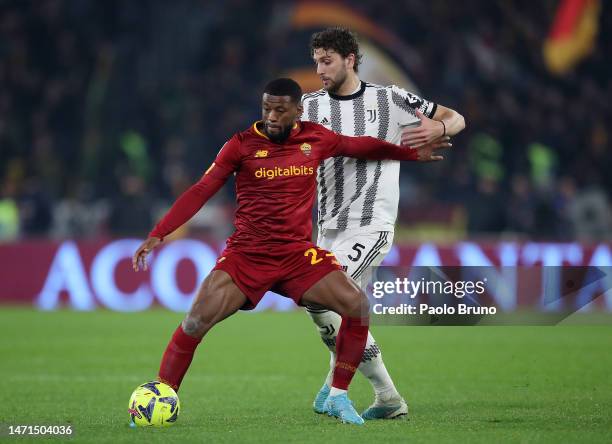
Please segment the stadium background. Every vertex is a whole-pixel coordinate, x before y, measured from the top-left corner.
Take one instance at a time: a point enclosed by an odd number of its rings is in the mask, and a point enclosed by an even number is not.
[[[41,0],[37,1],[1,0],[0,5],[0,262],[3,381],[13,381],[15,399],[22,400],[26,382],[39,391],[60,395],[67,377],[79,387],[90,382],[83,357],[92,352],[86,344],[74,345],[74,337],[93,328],[94,348],[113,362],[108,376],[132,354],[121,346],[126,341],[144,352],[125,379],[101,376],[105,384],[119,380],[118,397],[154,371],[167,336],[180,317],[168,310],[184,311],[199,279],[209,271],[232,228],[233,186],[229,185],[153,259],[151,273],[133,275],[128,260],[138,242],[178,195],[203,173],[227,138],[260,117],[260,91],[267,80],[284,74],[297,78],[307,90],[319,88],[307,46],[311,32],[339,23],[358,30],[365,53],[363,80],[399,84],[464,114],[467,125],[444,162],[434,165],[403,165],[396,244],[387,261],[393,265],[612,265],[611,155],[612,51],[612,9],[608,3],[591,0],[497,1],[429,1],[374,2],[196,1]],[[515,353],[546,356],[554,362],[564,353],[577,364],[598,361],[588,374],[597,380],[609,366],[601,356],[610,345],[609,330],[584,330],[567,333],[516,330]],[[466,373],[473,362],[459,342],[482,344],[483,353],[495,355],[497,333],[388,329],[380,331],[386,358],[401,369],[405,341],[417,338],[432,355],[418,352],[423,360],[436,363],[442,352],[453,355]],[[222,329],[232,341],[251,324],[300,325],[312,359],[316,372],[303,375],[309,384],[304,403],[317,385],[325,355],[303,313],[243,315]],[[610,385],[601,384],[594,402],[600,413],[583,423],[596,433],[610,430]],[[584,387],[554,376],[539,396],[556,384],[574,386],[573,409],[558,417],[558,424],[592,405],[580,396]],[[443,388],[419,378],[422,387],[413,392],[417,399],[428,390],[440,397],[431,418],[457,402]],[[158,304],[162,308],[123,317],[104,311],[87,314],[70,312],[42,313],[46,309],[140,311]],[[123,419],[109,413],[82,428],[122,424]],[[290,310],[291,304],[270,295],[260,309]],[[50,351],[78,360],[80,371],[66,369]],[[44,415],[40,407],[34,415],[3,412],[3,418],[35,420]],[[539,399],[542,412],[558,406],[564,399]],[[612,311],[612,296],[609,291],[595,308]],[[452,438],[457,420],[441,416]],[[368,387],[358,386],[357,401],[368,401]],[[265,346],[267,333],[262,333],[257,355],[271,352]],[[439,440],[434,419],[424,436]],[[218,364],[237,365],[217,350]],[[16,343],[9,339],[25,325],[30,326]],[[510,380],[524,367],[506,368]],[[551,374],[541,362],[542,381]],[[266,362],[257,364],[255,374],[262,374]],[[390,425],[399,438],[405,429]],[[578,355],[583,340],[591,344]],[[545,342],[528,345],[536,336]],[[490,361],[486,371],[499,370]],[[450,393],[463,393],[454,385]],[[110,324],[115,334],[106,336]]]

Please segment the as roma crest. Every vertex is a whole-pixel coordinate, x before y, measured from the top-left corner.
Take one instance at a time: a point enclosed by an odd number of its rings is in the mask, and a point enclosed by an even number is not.
[[[303,154],[307,155],[305,156],[310,156],[311,154],[312,149],[311,145],[307,143],[303,143],[300,147],[301,150]]]

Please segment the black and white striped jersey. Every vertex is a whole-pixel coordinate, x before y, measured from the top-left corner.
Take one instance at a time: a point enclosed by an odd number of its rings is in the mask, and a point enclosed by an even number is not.
[[[396,220],[399,197],[399,172],[400,166],[398,161],[370,161],[341,157],[336,157],[322,162],[318,169],[318,218],[319,228],[344,230],[365,227],[378,231],[392,231]],[[351,136],[373,136],[399,145],[402,128],[418,122],[415,111],[418,107],[424,115],[432,118],[438,105],[394,85],[383,86],[362,82],[360,89],[350,96],[339,96],[320,90],[303,96],[304,113],[302,120],[317,122],[338,133]]]

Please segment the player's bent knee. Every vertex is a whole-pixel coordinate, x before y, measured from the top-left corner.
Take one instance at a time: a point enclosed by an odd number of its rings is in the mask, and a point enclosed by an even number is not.
[[[226,273],[221,271],[217,271],[210,274],[203,282],[196,298],[183,322],[183,328],[187,334],[196,337],[202,337],[216,324],[234,313],[243,306],[246,301],[246,297],[233,282],[231,277]]]
[[[203,319],[200,316],[189,313],[185,318],[182,323],[182,327],[184,332],[188,335],[193,337],[202,338],[205,334],[210,328],[210,326],[207,326]]]
[[[224,318],[220,316],[220,313],[212,309],[212,306],[218,306],[223,304],[222,302],[214,304],[212,301],[199,301],[193,305],[183,321],[183,329],[187,335],[201,338],[219,321]]]
[[[218,284],[218,279],[214,279],[209,274],[202,284],[195,300],[185,318],[182,324],[184,332],[190,336],[202,338],[217,322],[217,311],[214,307],[223,306],[224,294],[222,286]]]

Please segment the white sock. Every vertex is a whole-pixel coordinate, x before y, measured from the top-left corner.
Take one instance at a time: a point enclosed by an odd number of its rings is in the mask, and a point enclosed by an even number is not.
[[[400,397],[396,389],[392,380],[384,364],[380,350],[373,337],[369,331],[368,336],[361,364],[359,365],[358,369],[370,382],[375,392],[376,398]],[[316,308],[307,307],[309,314],[318,328],[322,340],[326,345],[330,351],[330,369],[327,375],[325,383],[330,387],[332,386],[333,372],[336,360],[335,347],[336,338],[341,324],[341,316],[332,311]]]
[[[330,352],[330,368],[327,375],[325,382],[325,384],[329,387],[333,386],[332,385],[333,375],[333,369],[335,368],[336,356],[335,352]]]
[[[332,386],[330,392],[329,396],[335,396],[347,393],[347,390],[339,389],[335,387]]]
[[[358,368],[361,373],[369,380],[373,387],[377,398],[384,394],[385,398],[399,396],[396,388],[389,374],[383,361],[381,352],[371,333],[369,331],[362,361]]]

